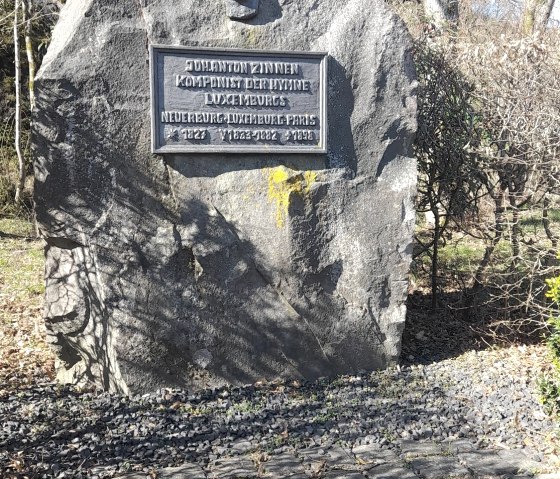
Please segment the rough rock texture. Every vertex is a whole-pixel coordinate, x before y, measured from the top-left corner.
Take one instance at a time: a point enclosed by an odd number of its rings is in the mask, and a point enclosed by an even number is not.
[[[252,18],[256,15],[258,10],[259,0],[226,0],[227,4],[227,14],[229,18],[235,19],[244,20]]]
[[[227,18],[226,3],[195,0],[84,0],[65,5],[37,81],[38,111],[34,126],[37,216],[47,242],[46,320],[52,343],[60,358],[59,375],[62,381],[92,380],[107,389],[137,393],[166,386],[197,388],[230,382],[244,383],[279,377],[315,377],[387,366],[399,356],[414,218],[415,164],[411,156],[411,142],[415,127],[415,85],[409,38],[404,26],[381,2],[354,0],[262,0],[256,18],[241,23]],[[329,145],[327,155],[218,155],[200,154],[155,156],[150,153],[149,44],[285,50],[326,51],[330,54],[328,86]]]

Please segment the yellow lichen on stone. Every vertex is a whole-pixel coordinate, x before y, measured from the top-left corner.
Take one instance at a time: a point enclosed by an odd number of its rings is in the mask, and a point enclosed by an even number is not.
[[[253,46],[257,44],[260,35],[256,28],[251,28],[246,31],[245,39],[246,41],[247,46]]]
[[[276,224],[278,228],[284,228],[288,214],[292,194],[296,194],[304,198],[307,196],[314,182],[316,182],[317,174],[312,171],[305,171],[303,172],[292,170],[284,166],[268,169],[268,200],[276,204]]]
[[[228,27],[230,31],[230,36],[234,37],[234,42],[240,44],[237,46],[244,48],[249,48],[249,49],[257,47],[262,37],[262,32],[256,27],[237,22],[228,21]]]

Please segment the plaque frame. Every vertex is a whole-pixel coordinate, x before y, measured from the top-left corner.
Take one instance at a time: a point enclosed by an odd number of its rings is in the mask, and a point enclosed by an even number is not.
[[[327,93],[328,52],[323,52],[268,50],[217,48],[211,47],[174,46],[155,44],[149,44],[150,103],[151,127],[151,150],[153,154],[210,153],[231,153],[235,154],[244,153],[295,154],[327,154],[327,149],[328,116]],[[317,146],[301,145],[236,145],[199,145],[195,144],[165,145],[159,145],[159,127],[160,95],[158,95],[157,55],[161,53],[177,53],[182,52],[217,54],[228,56],[236,56],[259,57],[277,55],[285,58],[304,59],[319,59],[319,87],[318,91],[319,99],[320,142]]]

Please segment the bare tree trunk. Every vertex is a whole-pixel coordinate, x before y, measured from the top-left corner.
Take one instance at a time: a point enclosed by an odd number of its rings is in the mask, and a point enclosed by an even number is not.
[[[521,24],[523,34],[530,35],[534,32],[536,28],[546,28],[555,2],[555,0],[526,0],[526,1]]]
[[[15,70],[15,147],[18,160],[18,180],[15,197],[15,202],[20,204],[22,193],[24,188],[26,176],[24,159],[21,149],[21,75],[20,52],[19,41],[18,14],[21,7],[21,0],[15,0],[13,30]]]
[[[551,244],[551,248],[548,250],[548,254],[544,260],[546,266],[553,266],[557,265],[558,261],[557,255],[558,251],[558,237],[554,233],[551,228],[550,219],[548,215],[550,204],[549,196],[545,196],[543,201],[542,216],[542,221],[545,233]]]
[[[542,221],[545,232],[547,237],[551,243],[551,250],[556,251],[558,247],[558,238],[553,232],[551,228],[550,221],[548,214],[550,203],[548,196],[545,196],[543,201],[542,216]]]
[[[511,235],[512,253],[511,269],[514,271],[516,270],[518,265],[521,258],[521,247],[520,240],[521,236],[520,217],[520,213],[516,198],[515,198],[514,194],[509,194],[509,201],[512,213]]]
[[[526,0],[526,1],[522,17],[521,25],[522,31],[524,35],[530,35],[534,32],[536,14],[537,6],[540,0]]]
[[[465,304],[464,317],[468,318],[475,308],[478,296],[483,289],[484,284],[483,280],[487,269],[490,264],[494,252],[504,233],[506,208],[505,207],[505,189],[499,185],[499,189],[493,197],[495,203],[494,235],[486,246],[483,258],[480,263],[474,276],[473,285],[470,292],[465,296]]]
[[[28,88],[29,92],[30,112],[34,112],[36,100],[35,102],[34,80],[36,68],[33,52],[32,35],[32,30],[33,4],[33,0],[22,0],[23,15],[25,24],[25,44],[29,70]]]
[[[537,21],[537,26],[541,28],[546,28],[552,12],[556,0],[542,0],[541,8],[539,9]]]
[[[439,243],[441,234],[440,223],[440,218],[439,211],[436,207],[434,210],[434,239],[432,255],[431,276],[431,282],[432,304],[431,302],[432,311],[436,311],[438,302],[438,283],[439,249]]]

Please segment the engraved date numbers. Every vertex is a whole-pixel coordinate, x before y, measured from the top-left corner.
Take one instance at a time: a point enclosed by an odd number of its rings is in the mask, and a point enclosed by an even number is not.
[[[205,129],[186,128],[181,130],[181,134],[183,139],[188,140],[205,140],[209,132]]]
[[[287,142],[300,142],[315,141],[315,132],[312,130],[288,130],[285,137]]]
[[[167,132],[167,140],[178,142],[180,139],[185,140],[189,140],[198,141],[205,140],[209,136],[208,129],[187,128],[179,129],[174,128]]]
[[[220,129],[219,131],[222,141],[257,141],[278,142],[280,136],[277,130],[262,130],[240,129]]]

